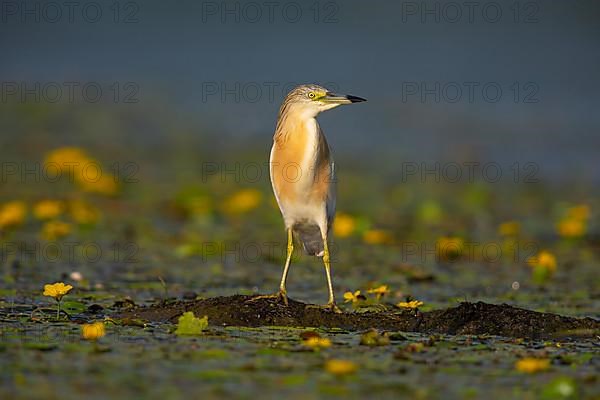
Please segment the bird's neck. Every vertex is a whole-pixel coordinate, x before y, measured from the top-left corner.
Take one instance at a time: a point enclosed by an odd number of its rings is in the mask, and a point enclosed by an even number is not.
[[[320,133],[320,128],[314,114],[304,114],[297,112],[290,112],[285,114],[280,115],[277,124],[274,137],[276,144],[284,144],[293,137],[296,138],[303,135],[305,138],[318,136]]]

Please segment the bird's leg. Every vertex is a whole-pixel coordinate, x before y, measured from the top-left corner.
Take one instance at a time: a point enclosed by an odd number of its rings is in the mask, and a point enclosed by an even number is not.
[[[341,313],[341,311],[335,302],[334,293],[332,284],[330,262],[330,256],[328,246],[327,239],[326,237],[323,238],[324,250],[323,260],[326,271],[328,287],[329,295],[329,299],[327,305],[333,311],[337,313]]]
[[[329,300],[327,304],[323,306],[309,305],[308,304],[307,308],[324,308],[332,311],[336,313],[343,313],[336,304],[335,301],[333,288],[332,284],[330,262],[330,258],[328,246],[326,237],[324,237],[323,240],[324,247],[323,260],[326,272],[327,278],[329,296]]]
[[[254,297],[249,301],[254,301],[259,299],[270,298],[276,298],[283,301],[285,305],[288,305],[288,300],[287,295],[286,284],[287,276],[290,265],[294,247],[293,244],[293,240],[292,229],[288,228],[287,254],[284,268],[280,284],[279,292],[275,294],[271,295],[262,295]]]
[[[293,252],[294,248],[293,244],[293,240],[292,229],[288,227],[288,232],[287,253],[286,260],[280,284],[279,295],[287,306],[288,303],[286,285],[287,276],[290,265]]]

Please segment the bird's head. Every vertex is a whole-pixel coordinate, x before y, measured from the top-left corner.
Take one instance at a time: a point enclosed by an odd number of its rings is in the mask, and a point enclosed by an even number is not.
[[[284,101],[281,107],[280,113],[289,112],[298,113],[309,118],[313,118],[321,112],[329,110],[340,105],[349,104],[366,101],[366,99],[360,97],[349,95],[342,95],[334,93],[321,86],[315,84],[299,85],[289,92]]]

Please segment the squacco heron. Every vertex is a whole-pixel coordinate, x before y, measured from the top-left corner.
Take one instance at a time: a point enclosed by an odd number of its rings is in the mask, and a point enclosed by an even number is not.
[[[336,312],[340,311],[336,305],[331,277],[330,256],[328,246],[328,234],[334,220],[336,200],[335,187],[335,169],[330,149],[323,132],[315,118],[318,114],[341,105],[367,101],[362,98],[349,95],[337,95],[318,85],[311,84],[298,86],[287,95],[280,108],[273,144],[270,155],[270,174],[273,190],[282,215],[287,233],[287,253],[279,290],[277,296],[287,305],[286,281],[294,247],[294,235],[301,241],[307,254],[322,257],[326,273],[329,298],[326,308]]]

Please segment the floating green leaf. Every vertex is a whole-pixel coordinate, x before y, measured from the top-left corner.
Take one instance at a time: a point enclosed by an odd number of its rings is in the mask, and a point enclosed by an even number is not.
[[[87,308],[86,304],[83,303],[78,301],[62,301],[61,305],[61,309],[65,311],[70,314],[73,314],[80,313],[84,312]]]
[[[194,316],[193,312],[185,312],[179,319],[177,328],[175,334],[180,336],[197,335],[201,335],[203,330],[205,330],[208,326],[208,317],[198,318]]]
[[[578,396],[577,392],[577,388],[575,382],[572,378],[568,377],[560,377],[555,379],[551,382],[543,389],[542,394],[542,398],[550,400],[567,399],[575,398]]]

